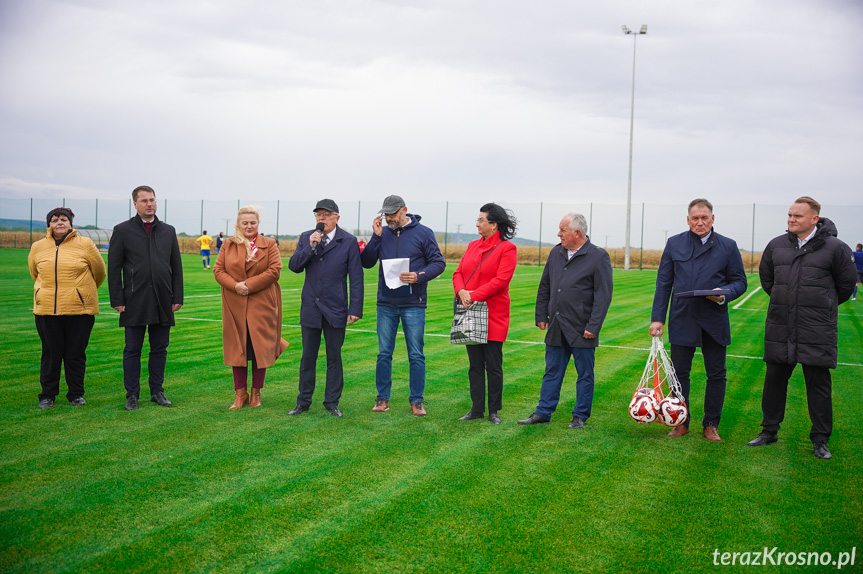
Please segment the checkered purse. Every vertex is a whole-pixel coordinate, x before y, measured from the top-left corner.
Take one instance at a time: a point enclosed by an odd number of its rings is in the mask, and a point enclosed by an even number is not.
[[[486,344],[488,340],[488,307],[485,301],[474,302],[466,308],[458,303],[458,299],[456,299],[450,337],[451,344]]]

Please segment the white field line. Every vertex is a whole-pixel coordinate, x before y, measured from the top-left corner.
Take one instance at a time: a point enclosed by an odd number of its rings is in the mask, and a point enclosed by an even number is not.
[[[753,290],[743,299],[734,306],[733,305],[732,309],[737,310],[738,309],[756,293],[760,290],[761,290],[761,286],[759,285]]]
[[[650,350],[648,347],[636,347],[612,345],[599,345],[600,348],[646,352]],[[189,317],[180,315],[175,315],[175,320],[222,323],[222,319],[213,319]],[[541,341],[526,341],[514,340],[508,339],[507,343],[527,345],[544,345],[545,343]],[[360,333],[377,334],[376,330],[347,327],[347,331]],[[735,355],[728,354],[727,357],[761,361],[762,357]],[[425,337],[449,338],[450,334],[430,333],[425,333]],[[847,363],[838,363],[840,366],[863,367],[863,364]],[[301,325],[296,325],[283,324],[282,328],[300,329]],[[119,313],[113,312],[105,312],[104,315],[119,315]],[[403,332],[399,331],[396,336],[403,336]]]

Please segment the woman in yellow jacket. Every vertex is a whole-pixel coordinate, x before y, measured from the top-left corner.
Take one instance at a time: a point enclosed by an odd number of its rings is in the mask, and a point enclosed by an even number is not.
[[[33,310],[37,329],[42,343],[40,378],[42,391],[39,395],[39,408],[52,408],[59,389],[61,364],[65,362],[65,377],[68,388],[67,398],[73,406],[84,406],[84,380],[86,361],[86,349],[98,309],[98,288],[106,278],[106,268],[103,259],[91,239],[80,236],[72,226],[74,215],[70,209],[61,206],[47,213],[47,236],[32,245],[28,260],[30,273],[35,282]]]

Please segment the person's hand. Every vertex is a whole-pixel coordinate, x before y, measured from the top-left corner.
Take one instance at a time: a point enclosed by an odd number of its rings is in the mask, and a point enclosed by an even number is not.
[[[583,334],[583,338],[586,339],[595,339],[596,337],[596,335],[586,330],[585,330]]]
[[[357,322],[360,318],[360,317],[352,315],[348,315],[347,320],[347,325],[352,325]]]
[[[322,239],[323,235],[320,232],[316,231],[310,235],[309,242],[310,246],[315,247],[313,246],[317,243],[319,244]]]
[[[657,321],[650,324],[649,331],[651,336],[662,336],[663,332],[664,324]]]
[[[417,274],[414,272],[405,272],[400,274],[400,280],[405,283],[417,283]]]
[[[126,307],[124,306],[116,306],[118,307],[113,307],[117,312],[121,313],[125,312]]]
[[[538,328],[539,328],[542,330],[546,330],[548,327],[548,323],[546,322],[540,322],[536,324]]]
[[[182,306],[182,304],[172,304],[172,312],[177,312]]]
[[[372,225],[374,234],[381,237],[383,224],[382,221],[382,216],[378,215],[373,221]]]
[[[473,301],[471,297],[472,291],[468,291],[463,289],[458,292],[458,296],[461,303],[464,307],[470,307]]]
[[[235,292],[240,295],[247,296],[249,293],[248,287],[246,285],[244,281],[237,283],[234,288]]]
[[[725,299],[725,295],[717,295],[715,296],[706,296],[707,299],[716,303],[723,303]],[[713,289],[716,290],[721,289],[718,287]]]

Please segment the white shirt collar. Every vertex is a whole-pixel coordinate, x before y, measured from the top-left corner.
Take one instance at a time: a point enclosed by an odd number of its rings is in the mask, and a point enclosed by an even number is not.
[[[798,248],[802,247],[804,245],[813,238],[817,231],[817,226],[818,225],[814,226],[812,231],[806,238],[801,240],[798,236]]]
[[[704,246],[712,234],[712,229],[707,235],[702,238],[699,239]]]

